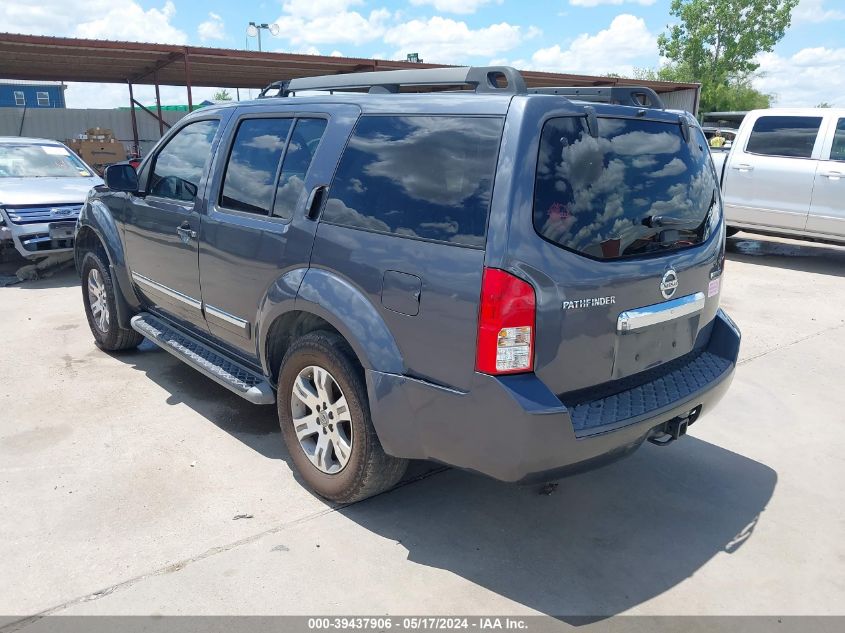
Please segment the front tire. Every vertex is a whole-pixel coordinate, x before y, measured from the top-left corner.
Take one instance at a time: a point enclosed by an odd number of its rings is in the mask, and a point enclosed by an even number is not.
[[[114,283],[110,276],[108,266],[99,254],[92,251],[84,255],[81,268],[83,302],[89,326],[97,346],[106,351],[118,351],[136,348],[143,340],[143,336],[134,330],[120,327],[117,321],[117,313]]]
[[[363,373],[347,343],[337,334],[321,331],[308,334],[296,340],[287,351],[280,367],[277,403],[282,434],[289,453],[299,474],[316,493],[332,502],[349,503],[361,500],[389,489],[400,480],[407,467],[407,460],[391,457],[384,452],[371,420]]]

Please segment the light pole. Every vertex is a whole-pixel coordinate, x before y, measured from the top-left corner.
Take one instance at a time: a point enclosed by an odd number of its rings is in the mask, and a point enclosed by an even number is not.
[[[273,36],[277,36],[279,32],[279,26],[275,23],[270,24],[264,23],[259,24],[251,21],[247,28],[247,35],[251,37],[258,37],[258,50],[262,51],[261,40],[261,29],[268,30]]]

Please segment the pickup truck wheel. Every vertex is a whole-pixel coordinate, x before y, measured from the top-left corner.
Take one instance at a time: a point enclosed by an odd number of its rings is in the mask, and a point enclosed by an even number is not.
[[[308,334],[296,340],[287,351],[281,365],[277,401],[282,435],[297,471],[312,489],[325,498],[342,503],[349,503],[369,497],[391,488],[400,480],[406,469],[407,461],[390,456],[384,452],[371,421],[364,379],[351,351],[343,339],[334,333],[320,331]]]
[[[116,351],[136,348],[144,337],[132,329],[123,328],[118,325],[116,315],[115,291],[108,267],[97,252],[87,252],[83,258],[81,269],[83,302],[87,319],[97,346],[107,351]]]

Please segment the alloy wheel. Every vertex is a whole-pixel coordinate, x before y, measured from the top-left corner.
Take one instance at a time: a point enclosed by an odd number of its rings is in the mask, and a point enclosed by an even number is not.
[[[88,293],[88,298],[92,316],[95,324],[100,331],[104,333],[108,331],[110,319],[110,314],[107,299],[107,293],[103,277],[97,268],[91,268],[89,272],[87,285]]]
[[[325,474],[337,474],[345,467],[350,458],[352,450],[352,422],[346,399],[339,385],[332,375],[324,368],[312,365],[301,370],[292,385],[291,412],[296,436],[303,451],[315,467]]]

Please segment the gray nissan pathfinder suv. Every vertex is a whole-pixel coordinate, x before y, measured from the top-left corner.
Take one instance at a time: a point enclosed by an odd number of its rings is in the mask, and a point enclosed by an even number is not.
[[[297,79],[269,86],[256,101],[208,107],[187,116],[165,136],[139,167],[112,165],[84,204],[77,226],[75,251],[86,315],[97,346],[112,351],[134,348],[145,337],[256,405],[275,403],[290,456],[305,481],[325,498],[347,503],[383,491],[400,480],[408,459],[431,459],[512,482],[547,481],[624,456],[644,442],[669,445],[720,399],[732,379],[740,341],[739,330],[718,307],[726,234],[717,178],[702,130],[689,114],[664,110],[656,94],[641,88],[529,88],[512,67],[407,70]]]

